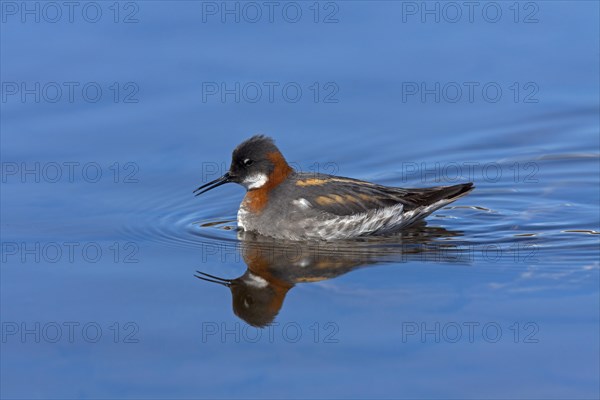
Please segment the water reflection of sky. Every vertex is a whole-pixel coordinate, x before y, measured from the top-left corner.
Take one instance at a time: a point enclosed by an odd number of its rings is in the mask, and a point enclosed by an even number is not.
[[[339,24],[313,23],[310,3],[300,3],[306,17],[295,23],[222,23],[211,17],[202,23],[202,2],[137,2],[137,24],[114,23],[106,2],[100,22],[21,23],[13,18],[4,2],[1,28],[2,160],[1,377],[3,398],[244,397],[447,397],[589,398],[598,396],[598,198],[598,4],[593,2],[522,2],[517,24],[511,3],[499,3],[503,17],[495,24],[476,17],[474,21],[420,23],[420,16],[401,14],[416,3],[337,3]],[[449,165],[460,165],[460,179],[475,180],[477,191],[431,216],[420,238],[350,245],[361,263],[346,248],[301,265],[267,264],[266,270],[289,287],[270,327],[257,330],[236,314],[230,289],[193,278],[196,270],[227,279],[239,278],[253,269],[240,250],[246,244],[232,228],[243,189],[227,185],[194,200],[190,191],[226,167],[233,146],[256,131],[273,135],[290,162],[308,171],[316,164],[330,172],[400,186],[431,186],[446,183]],[[305,94],[300,101],[221,102],[218,95],[203,98],[203,83],[274,82],[299,84]],[[14,83],[96,82],[104,89],[101,101],[36,101],[7,93]],[[472,103],[465,97],[453,104],[442,92],[440,102],[405,92],[426,83],[430,87],[496,84],[504,93],[497,102],[487,101],[477,89]],[[7,167],[62,164],[64,176],[56,183],[8,174]],[[81,169],[95,162],[104,175],[94,184]],[[78,162],[72,182],[63,163]],[[51,344],[53,324],[61,326],[62,337]],[[334,83],[335,103],[321,101],[332,89]],[[317,82],[321,98],[315,103],[311,86]],[[81,251],[101,248],[99,259]],[[118,82],[119,101],[114,102],[113,82]],[[41,339],[21,331],[37,328]],[[95,343],[91,339],[97,326],[103,331]],[[538,19],[538,23],[521,23],[528,15]],[[137,104],[123,101],[132,92]],[[56,245],[63,252],[53,260]]]

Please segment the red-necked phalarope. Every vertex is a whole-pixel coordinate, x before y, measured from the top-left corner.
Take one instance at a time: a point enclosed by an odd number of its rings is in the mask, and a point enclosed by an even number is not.
[[[196,189],[197,195],[232,181],[242,185],[248,190],[237,213],[238,226],[242,229],[277,238],[294,240],[313,239],[344,239],[362,236],[394,233],[465,195],[473,189],[473,183],[417,189],[389,187],[354,179],[317,173],[299,173],[291,168],[271,138],[257,135],[240,144],[233,152],[230,170],[221,177]]]

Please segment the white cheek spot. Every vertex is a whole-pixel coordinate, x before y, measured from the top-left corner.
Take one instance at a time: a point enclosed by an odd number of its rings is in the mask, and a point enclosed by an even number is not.
[[[293,199],[292,204],[302,209],[307,209],[311,207],[312,207],[312,205],[309,201],[304,198],[299,198],[301,199],[294,200]]]
[[[244,183],[248,189],[254,189],[262,187],[263,185],[267,183],[268,179],[267,175],[260,173],[248,176],[244,181]]]
[[[263,278],[257,275],[251,274],[250,273],[248,277],[249,279],[245,282],[249,285],[258,288],[263,288],[267,286],[268,286],[268,282]]]

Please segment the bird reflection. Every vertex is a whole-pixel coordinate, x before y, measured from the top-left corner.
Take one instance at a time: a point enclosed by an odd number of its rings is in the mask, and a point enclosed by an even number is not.
[[[248,268],[243,275],[234,279],[227,279],[199,271],[195,276],[202,280],[222,285],[230,289],[233,301],[233,312],[240,318],[252,326],[263,327],[272,323],[282,307],[286,295],[297,283],[316,282],[334,278],[361,267],[388,262],[401,262],[422,259],[425,254],[430,260],[442,261],[461,262],[461,258],[456,256],[457,245],[450,242],[444,243],[444,239],[461,236],[463,232],[451,231],[438,227],[428,227],[423,223],[394,236],[385,238],[367,238],[360,240],[329,242],[284,242],[244,231],[238,232],[239,250]],[[450,249],[454,252],[452,257],[448,258]]]

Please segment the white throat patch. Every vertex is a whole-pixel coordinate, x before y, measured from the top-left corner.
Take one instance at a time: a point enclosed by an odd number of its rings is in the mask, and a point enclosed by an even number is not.
[[[254,189],[259,188],[266,184],[268,180],[268,176],[264,174],[260,173],[252,175],[251,175],[246,178],[243,182],[245,186],[249,189]]]
[[[268,286],[268,282],[263,278],[257,275],[250,273],[246,282],[248,285],[253,286],[259,288],[263,288]]]

